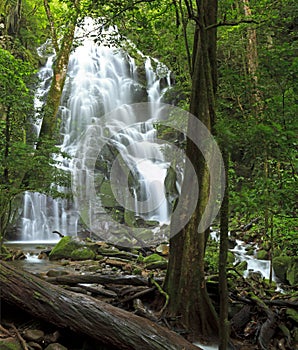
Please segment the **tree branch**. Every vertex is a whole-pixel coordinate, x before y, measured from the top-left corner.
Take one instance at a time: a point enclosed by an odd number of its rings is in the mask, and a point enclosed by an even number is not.
[[[244,19],[234,22],[228,22],[224,21],[224,22],[221,21],[217,23],[215,23],[204,28],[207,30],[223,26],[236,26],[240,24],[246,23],[250,24],[252,23],[256,24],[260,24],[261,22],[256,21],[252,19]]]
[[[48,1],[49,0],[44,0],[44,6],[48,20],[49,21],[52,38],[54,48],[57,54],[59,52],[59,48],[56,31],[55,29],[54,20],[52,16],[52,15]]]

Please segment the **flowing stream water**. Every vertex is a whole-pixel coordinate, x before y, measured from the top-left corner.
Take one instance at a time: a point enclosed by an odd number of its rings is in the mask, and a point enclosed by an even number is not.
[[[93,125],[100,125],[101,129],[112,129],[117,125],[118,134],[112,140],[113,146],[120,154],[137,183],[133,189],[135,201],[134,212],[147,220],[156,220],[162,223],[169,221],[169,206],[164,191],[164,181],[168,164],[164,159],[161,145],[154,143],[156,131],[150,121],[150,116],[142,123],[138,123],[138,117],[130,108],[131,104],[141,102],[159,102],[164,92],[170,85],[170,72],[157,61],[149,57],[141,56],[143,60],[143,67],[137,67],[133,58],[123,50],[105,42],[100,45],[94,43],[93,39],[86,33],[92,33],[94,23],[87,19],[84,29],[78,29],[78,36],[85,37],[71,54],[59,114],[61,121],[61,151],[66,152],[71,158],[75,157],[82,135]],[[79,214],[74,202],[66,199],[54,199],[43,194],[27,192],[24,197],[24,203],[20,234],[20,241],[35,241],[52,240],[57,237],[51,232],[55,230],[68,235],[75,235],[79,229]],[[39,72],[41,83],[36,95],[36,107],[41,107],[41,99],[46,95],[52,76],[52,64],[55,56],[51,54],[46,64]],[[148,205],[155,208],[147,212],[141,207],[138,197],[142,196],[155,202]],[[73,172],[74,166],[73,159],[61,159],[61,167],[66,171]],[[118,108],[122,110],[106,121],[105,126],[101,121],[101,117]],[[109,35],[118,35],[114,28],[110,28],[102,34]],[[161,67],[162,74],[156,72],[152,66]],[[36,126],[38,134],[40,122]],[[93,176],[87,172],[87,177]],[[153,109],[152,116],[156,113]]]

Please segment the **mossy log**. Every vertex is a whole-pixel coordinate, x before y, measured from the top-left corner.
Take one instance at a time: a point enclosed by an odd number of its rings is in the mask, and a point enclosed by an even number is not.
[[[137,350],[141,349],[146,350],[197,350],[199,349],[177,334],[151,321],[105,303],[89,296],[78,294],[65,290],[58,286],[49,283],[27,272],[21,270],[17,270],[9,264],[0,262],[1,297],[8,302],[17,306],[37,317],[45,320],[62,328],[67,328],[93,338],[105,344],[124,350]]]
[[[66,275],[54,277],[47,278],[47,281],[56,284],[75,285],[79,283],[87,283],[110,284],[126,285],[143,286],[147,286],[149,283],[148,279],[141,276],[131,275],[125,275],[121,276],[115,275],[88,274],[85,275],[72,274]],[[162,283],[162,279],[157,279],[157,283]]]

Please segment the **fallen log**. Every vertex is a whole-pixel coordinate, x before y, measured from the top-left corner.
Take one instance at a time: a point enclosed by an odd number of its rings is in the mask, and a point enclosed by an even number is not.
[[[142,286],[146,286],[149,284],[148,279],[141,276],[131,275],[122,276],[116,275],[108,275],[94,274],[84,275],[73,274],[69,275],[66,275],[54,277],[47,278],[47,281],[51,283],[73,285],[81,283],[87,283],[110,284],[129,285]],[[162,283],[162,278],[156,281]]]
[[[115,307],[91,297],[67,291],[56,285],[51,284],[27,272],[21,270],[17,270],[8,264],[0,261],[1,297],[8,302],[17,306],[37,317],[45,320],[62,328],[67,328],[71,330],[88,336],[101,342],[122,350],[198,350],[199,348],[186,341],[183,337],[147,319],[140,317],[121,309]]]

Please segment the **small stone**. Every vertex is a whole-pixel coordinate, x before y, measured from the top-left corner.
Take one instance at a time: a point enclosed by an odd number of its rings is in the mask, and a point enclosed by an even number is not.
[[[23,334],[24,339],[31,341],[37,342],[43,339],[45,335],[43,331],[35,329],[27,329],[29,330],[25,330]]]
[[[53,344],[49,344],[44,350],[68,350],[68,349],[59,343],[51,343]]]
[[[35,342],[29,342],[28,344],[30,347],[31,348],[35,350],[42,350],[42,346]]]
[[[69,274],[65,271],[59,270],[49,270],[46,275],[49,277],[56,277],[64,275],[65,275]]]
[[[160,245],[156,247],[156,251],[161,254],[164,255],[168,255],[169,253],[169,244],[160,244]]]

